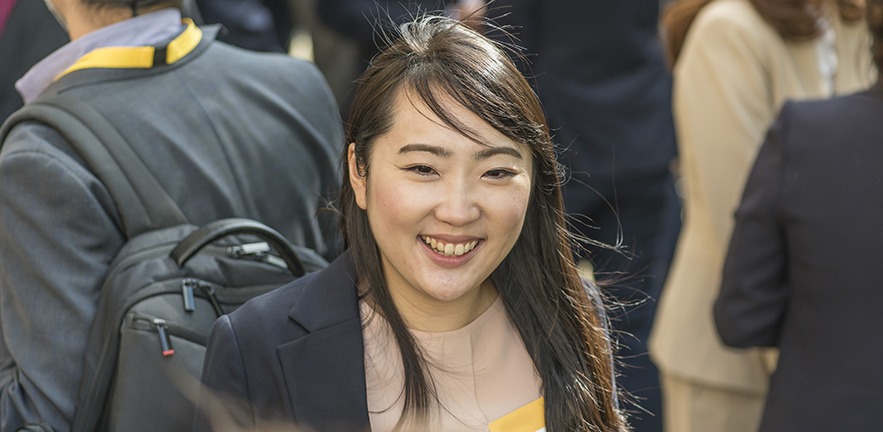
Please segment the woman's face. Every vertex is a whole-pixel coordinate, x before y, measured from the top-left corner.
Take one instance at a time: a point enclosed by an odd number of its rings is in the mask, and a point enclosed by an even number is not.
[[[479,144],[446,126],[415,96],[409,100],[407,92],[400,92],[396,102],[393,125],[387,133],[376,138],[369,156],[367,177],[361,177],[356,170],[352,144],[349,151],[350,180],[359,206],[366,211],[372,231],[381,252],[383,270],[393,299],[405,318],[417,316],[430,320],[449,311],[462,311],[494,297],[495,290],[488,278],[511,250],[522,229],[530,196],[532,177],[532,156],[527,146],[512,141],[465,108],[451,103],[445,107],[461,122],[476,133],[486,145]]]

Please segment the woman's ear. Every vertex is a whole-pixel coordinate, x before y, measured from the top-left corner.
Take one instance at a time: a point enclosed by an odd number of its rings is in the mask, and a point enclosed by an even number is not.
[[[367,206],[366,201],[366,178],[362,170],[358,167],[355,155],[355,143],[350,143],[348,149],[347,163],[348,169],[348,175],[351,187],[352,187],[357,204],[361,209],[366,210]]]

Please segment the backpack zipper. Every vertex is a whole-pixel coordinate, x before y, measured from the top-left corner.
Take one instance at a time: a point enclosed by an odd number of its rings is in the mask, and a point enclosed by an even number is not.
[[[283,259],[270,253],[270,247],[268,243],[264,242],[246,243],[224,247],[222,246],[206,246],[205,251],[209,253],[218,255],[223,254],[231,258],[238,259],[252,259],[287,269],[287,265]],[[176,247],[180,240],[174,240],[161,243],[145,249],[141,249],[136,252],[126,256],[110,266],[112,270],[104,279],[109,280],[135,263],[170,254],[172,250]]]
[[[200,280],[192,278],[183,279],[182,286],[182,294],[184,305],[184,311],[191,312],[195,311],[195,304],[194,291],[197,289],[204,293],[206,297],[209,301],[214,311],[218,317],[222,316],[224,312],[218,299],[217,294],[213,287],[209,284]]]
[[[155,327],[158,333],[161,345],[162,355],[166,357],[174,355],[175,351],[171,343],[171,339],[167,331],[168,327],[166,321],[162,319],[157,318],[152,321],[153,326]]]
[[[157,334],[160,346],[160,353],[165,357],[169,357],[175,354],[171,336],[173,336],[203,345],[207,342],[207,337],[195,331],[166,320],[143,314],[136,313],[132,316],[130,328],[145,331],[156,332]]]

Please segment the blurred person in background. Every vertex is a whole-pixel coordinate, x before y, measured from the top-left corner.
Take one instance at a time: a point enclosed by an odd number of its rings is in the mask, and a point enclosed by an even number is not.
[[[15,82],[23,76],[31,67],[55,50],[71,40],[65,30],[53,16],[48,8],[45,0],[4,0],[0,6],[0,69],[0,124],[16,110],[22,106],[23,102],[19,94],[15,89]],[[201,22],[193,0],[182,0],[182,14],[195,19],[197,23]]]
[[[205,24],[222,24],[224,29],[218,35],[218,40],[240,47],[257,51],[278,52],[288,52],[291,36],[294,24],[291,5],[291,0],[195,0],[201,17]]]
[[[50,53],[69,41],[68,35],[51,14],[43,0],[3,0],[0,4],[0,66],[0,124],[24,103],[15,88],[15,82],[25,74],[31,67]]]
[[[423,13],[442,14],[456,20],[462,20],[471,27],[478,29],[483,21],[485,9],[485,0],[314,0],[318,18],[324,29],[330,30],[343,39],[345,46],[352,47],[354,58],[344,62],[337,58],[333,63],[317,57],[317,63],[326,75],[335,77],[346,85],[336,91],[343,118],[346,119],[353,96],[354,85],[353,81],[364,71],[371,59],[388,43],[385,34],[390,33],[389,25],[404,23]],[[323,52],[317,52],[317,56],[327,55]]]
[[[769,376],[775,366],[775,353],[758,349],[738,350],[724,346],[713,327],[712,306],[720,284],[724,258],[733,226],[733,216],[752,164],[766,132],[783,103],[789,99],[825,98],[867,87],[873,79],[867,27],[862,22],[864,0],[678,0],[664,12],[663,22],[674,73],[674,110],[679,150],[680,169],[685,187],[685,220],[651,336],[651,352],[662,377],[666,429],[671,432],[753,431],[758,427]]]
[[[883,424],[883,375],[878,371],[883,359],[883,295],[879,288],[883,275],[879,250],[883,240],[883,201],[878,198],[883,186],[883,122],[883,86],[879,80],[871,90],[827,100],[786,103],[761,148],[743,194],[724,267],[722,286],[714,307],[717,328],[725,344],[736,347],[777,347],[780,353],[777,369],[772,376],[759,431],[764,432],[789,432],[866,431],[879,430]],[[883,66],[883,0],[867,0],[868,23],[874,40],[873,56],[878,70]]]
[[[656,0],[597,2],[573,2],[562,0],[501,0],[490,3],[489,20],[514,35],[514,40],[490,27],[487,32],[505,42],[521,45],[526,61],[522,66],[535,84],[559,149],[559,158],[568,170],[563,193],[572,231],[620,249],[584,243],[576,247],[577,257],[600,278],[615,280],[602,288],[606,296],[619,306],[610,314],[619,347],[618,384],[630,394],[623,402],[636,432],[662,431],[661,394],[656,368],[649,358],[646,345],[662,285],[665,279],[680,226],[680,204],[671,167],[676,157],[675,133],[671,114],[671,80],[658,32],[659,5]]]

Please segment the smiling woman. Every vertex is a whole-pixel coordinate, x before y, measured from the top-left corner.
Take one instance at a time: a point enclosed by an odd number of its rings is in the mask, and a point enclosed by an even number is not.
[[[596,287],[577,276],[564,223],[559,174],[554,148],[539,104],[529,85],[499,46],[460,24],[442,17],[422,17],[401,27],[399,37],[377,56],[360,79],[348,124],[341,198],[347,252],[326,269],[249,303],[216,324],[210,343],[202,382],[217,392],[246,400],[247,426],[261,428],[278,417],[310,430],[592,431],[622,431],[628,429],[616,403],[612,355],[602,305]],[[195,430],[210,430],[206,422]]]
[[[529,148],[505,136],[465,108],[446,101],[443,106],[483,142],[495,144],[482,144],[445,125],[419,98],[411,97],[407,91],[398,91],[393,111],[397,114],[390,130],[375,139],[369,161],[371,168],[370,178],[358,169],[355,159],[356,143],[351,144],[348,155],[349,178],[359,207],[366,212],[380,252],[383,274],[392,297],[409,328],[430,331],[446,331],[460,328],[472,321],[497,298],[495,285],[489,278],[512,248],[523,225],[530,194],[532,162]]]

